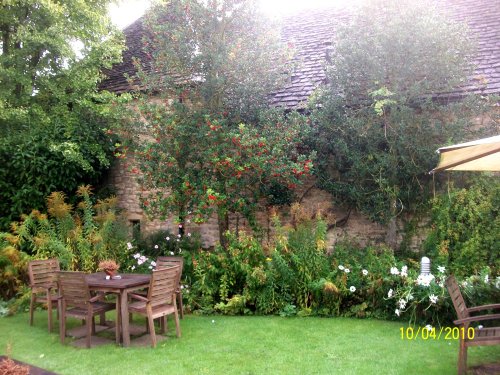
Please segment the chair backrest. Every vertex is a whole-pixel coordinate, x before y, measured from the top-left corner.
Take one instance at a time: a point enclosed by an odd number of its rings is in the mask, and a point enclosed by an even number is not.
[[[464,299],[460,291],[459,286],[454,276],[450,275],[446,281],[446,286],[452,300],[458,319],[461,319],[469,317],[469,313]]]
[[[82,272],[61,271],[58,272],[59,292],[62,298],[66,303],[67,306],[76,307],[83,307],[85,308],[91,298],[90,293],[86,279],[86,274]]]
[[[33,289],[43,287],[45,288],[49,286],[53,287],[57,287],[57,273],[60,269],[59,262],[57,259],[50,259],[46,260],[33,260],[28,263],[28,269],[29,273],[30,285]]]
[[[158,305],[162,305],[171,301],[175,302],[175,298],[172,298],[178,286],[177,282],[178,276],[181,271],[180,266],[175,266],[153,270],[147,297],[153,307]]]
[[[177,284],[178,285],[180,285],[180,280],[182,276],[183,266],[184,262],[184,258],[183,257],[175,256],[161,256],[157,258],[156,263],[156,269],[158,269],[175,266],[180,266],[180,271],[178,275]]]

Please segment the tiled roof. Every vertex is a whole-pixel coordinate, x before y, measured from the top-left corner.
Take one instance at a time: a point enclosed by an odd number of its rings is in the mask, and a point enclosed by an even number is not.
[[[331,40],[337,25],[349,17],[349,9],[334,8],[311,11],[304,11],[297,15],[284,20],[282,30],[284,40],[293,44],[296,50],[297,67],[293,74],[289,83],[282,89],[272,94],[270,101],[273,106],[279,106],[290,109],[303,107],[311,94],[325,78],[324,65],[327,52],[331,44]],[[476,69],[468,84],[446,95],[448,97],[454,97],[461,96],[465,93],[500,94],[500,0],[437,0],[443,6],[447,8],[456,20],[467,22],[472,33],[476,34],[478,41],[478,50],[474,58]],[[124,53],[123,62],[113,67],[112,71],[106,72],[109,78],[102,82],[101,88],[120,93],[130,91],[131,87],[124,77],[124,72],[133,77],[135,70],[132,63],[132,56],[144,59],[141,40],[143,34],[142,19],[140,19],[124,30],[128,49]]]

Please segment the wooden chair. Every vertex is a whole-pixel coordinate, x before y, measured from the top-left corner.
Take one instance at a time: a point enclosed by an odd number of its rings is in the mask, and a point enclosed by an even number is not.
[[[500,327],[485,327],[481,329],[475,328],[473,332],[468,330],[472,322],[478,322],[488,320],[500,319],[500,314],[492,314],[471,316],[472,313],[484,310],[500,310],[500,304],[492,304],[469,308],[466,305],[456,280],[454,276],[449,276],[446,281],[446,286],[451,297],[458,319],[453,322],[460,328],[460,341],[458,361],[458,374],[465,374],[467,369],[467,350],[469,346],[490,345],[500,344]]]
[[[115,303],[109,303],[101,301],[105,295],[101,294],[92,297],[86,281],[86,274],[79,272],[62,271],[58,273],[59,291],[59,307],[60,319],[59,319],[61,343],[64,343],[66,332],[66,318],[69,317],[85,320],[86,326],[86,347],[91,348],[91,335],[95,333],[95,321],[94,317],[98,315],[102,316],[107,311],[115,309]],[[117,324],[116,330],[116,334],[119,335],[119,328]]]
[[[58,259],[49,259],[47,260],[36,260],[28,262],[28,268],[31,292],[30,307],[30,325],[33,325],[35,308],[37,303],[42,303],[47,304],[48,310],[48,328],[49,334],[52,330],[52,310],[53,308],[57,309],[57,273],[60,269]]]
[[[183,320],[183,301],[181,283],[180,283],[182,275],[184,259],[183,257],[169,256],[159,256],[156,261],[156,269],[175,266],[180,265],[180,271],[176,285],[177,285],[176,292],[177,304],[179,309],[180,317]]]
[[[139,294],[129,294],[134,301],[129,304],[129,313],[136,313],[147,317],[148,326],[151,337],[152,347],[156,347],[157,342],[156,337],[154,323],[154,319],[161,318],[161,333],[165,333],[166,323],[165,317],[173,314],[175,321],[177,337],[181,337],[179,318],[176,302],[175,293],[177,285],[178,275],[181,271],[179,265],[167,268],[162,268],[152,271],[152,275],[148,291],[147,298]]]

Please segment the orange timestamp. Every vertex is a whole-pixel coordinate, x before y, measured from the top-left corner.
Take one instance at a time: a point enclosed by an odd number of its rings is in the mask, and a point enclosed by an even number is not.
[[[415,340],[419,339],[426,340],[440,340],[438,339],[451,340],[466,339],[470,340],[474,339],[475,334],[475,330],[473,327],[469,327],[466,329],[463,327],[440,327],[438,330],[434,327],[400,327],[400,335],[402,340]]]

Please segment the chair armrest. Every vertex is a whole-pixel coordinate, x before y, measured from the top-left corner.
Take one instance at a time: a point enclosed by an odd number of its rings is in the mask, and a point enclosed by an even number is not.
[[[477,321],[489,320],[500,319],[500,314],[492,314],[488,315],[483,315],[475,316],[457,320],[454,321],[454,324],[459,325],[472,322]]]
[[[500,309],[500,304],[492,304],[488,305],[484,305],[470,308],[466,309],[470,312],[474,312],[483,310],[487,310],[491,309],[493,310]]]
[[[106,295],[107,294],[98,294],[94,296],[95,297],[90,298],[89,302],[95,302],[101,300],[103,300]]]
[[[141,295],[132,293],[127,294],[132,298],[146,302],[149,302],[148,298],[145,297]]]

